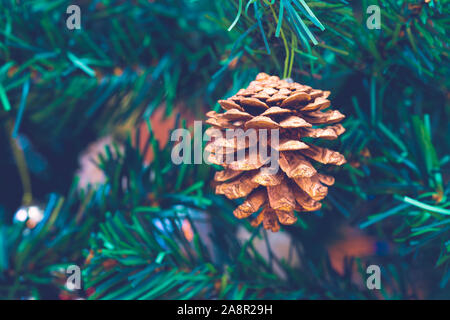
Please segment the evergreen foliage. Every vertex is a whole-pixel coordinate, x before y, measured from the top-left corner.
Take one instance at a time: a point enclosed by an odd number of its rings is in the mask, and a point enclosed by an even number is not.
[[[449,59],[448,55],[449,1],[389,0],[351,2],[343,0],[249,0],[217,1],[201,0],[127,1],[111,0],[79,1],[82,14],[82,30],[69,30],[65,27],[66,9],[72,2],[43,0],[21,1],[8,0],[0,3],[0,128],[0,182],[0,299],[84,297],[94,299],[178,299],[201,298],[246,299],[306,299],[449,298],[450,260],[449,108],[448,89]],[[206,110],[220,107],[214,102],[246,86],[258,72],[267,72],[332,92],[331,100],[347,117],[343,124],[347,131],[333,147],[345,155],[349,164],[330,170],[337,180],[320,211],[301,215],[298,223],[283,230],[292,239],[291,250],[300,258],[300,266],[277,258],[270,247],[266,258],[256,249],[255,240],[267,241],[266,232],[232,216],[234,204],[214,195],[210,183],[213,173],[207,165],[174,165],[169,158],[173,143],[160,147],[148,121],[149,140],[140,142],[139,130],[105,150],[105,154],[95,160],[105,175],[105,183],[79,190],[76,174],[79,153],[91,142],[120,126],[144,124],[157,108],[165,108],[166,116],[180,111],[174,106],[181,102],[198,120]],[[329,261],[327,247],[339,238],[338,226],[351,224],[385,244],[372,257],[347,261],[344,275],[336,272]],[[373,262],[382,266],[384,288],[378,294],[359,286],[352,280]],[[12,218],[19,207],[43,202],[44,219],[33,227]],[[83,271],[83,290],[71,292],[64,287],[67,265],[79,264]],[[366,8],[373,3],[381,7],[381,30],[366,28]],[[252,234],[247,241],[238,240],[236,233],[243,228]],[[202,234],[198,227],[202,222],[211,225],[208,234]],[[186,226],[192,227],[193,240],[186,239]],[[143,159],[152,149],[153,159],[148,165]]]

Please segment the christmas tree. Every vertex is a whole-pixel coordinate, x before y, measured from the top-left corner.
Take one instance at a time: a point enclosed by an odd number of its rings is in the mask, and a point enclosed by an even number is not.
[[[448,57],[449,1],[427,0],[234,0],[230,1],[188,0],[97,0],[91,1],[9,0],[0,2],[0,191],[0,299],[450,299],[450,174]],[[252,176],[232,185],[223,182],[246,171],[240,162],[223,172],[219,163],[209,164],[183,152],[183,162],[172,161],[180,145],[176,130],[190,133],[191,139],[183,145],[195,152],[212,149],[201,137],[207,128],[281,128],[280,165],[286,177]],[[381,271],[381,286],[372,287],[367,278],[373,268]],[[339,159],[323,150],[339,152]],[[256,221],[246,218],[255,211]],[[257,87],[271,76],[271,82]]]

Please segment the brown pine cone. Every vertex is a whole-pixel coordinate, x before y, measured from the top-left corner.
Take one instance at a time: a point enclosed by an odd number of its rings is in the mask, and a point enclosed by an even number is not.
[[[320,201],[327,195],[328,187],[334,183],[334,178],[317,172],[309,159],[326,164],[343,165],[346,161],[344,156],[337,152],[301,141],[302,137],[329,139],[335,139],[345,131],[342,125],[336,123],[346,117],[336,110],[321,111],[330,107],[330,102],[327,98],[331,92],[314,89],[308,86],[282,80],[278,77],[260,73],[248,88],[239,90],[234,96],[218,102],[226,112],[218,113],[211,111],[207,113],[208,118],[207,123],[213,126],[206,131],[211,135],[212,130],[220,130],[223,134],[207,144],[206,150],[212,153],[208,158],[209,162],[223,166],[225,170],[215,173],[216,194],[223,194],[230,199],[246,198],[244,202],[233,211],[237,218],[245,218],[256,212],[261,211],[251,225],[256,226],[262,222],[265,229],[269,229],[275,232],[279,230],[279,223],[288,225],[297,222],[293,211],[314,211],[321,208]],[[279,129],[279,142],[277,146],[279,170],[275,173],[261,170],[269,166],[267,161],[251,158],[248,153],[252,146],[248,139],[242,141],[234,138],[226,139],[225,129],[237,130],[258,129]],[[245,150],[246,154],[244,159],[237,160],[227,163],[219,160],[218,154],[231,153],[236,156],[237,152]],[[269,149],[274,148],[268,141]],[[227,151],[223,152],[225,146]]]

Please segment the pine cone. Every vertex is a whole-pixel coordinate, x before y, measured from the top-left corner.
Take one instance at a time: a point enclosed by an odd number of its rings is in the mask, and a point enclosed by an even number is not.
[[[320,201],[327,195],[328,187],[334,183],[334,178],[317,172],[308,158],[324,164],[343,165],[346,161],[344,156],[337,152],[301,141],[302,137],[329,139],[335,139],[345,131],[342,125],[336,123],[346,117],[336,110],[320,111],[330,106],[329,91],[316,90],[308,86],[283,80],[278,77],[260,73],[247,89],[241,89],[232,97],[218,102],[226,112],[218,113],[211,111],[207,113],[208,118],[207,123],[213,126],[206,131],[210,136],[213,129],[224,133],[226,129],[279,129],[278,162],[281,169],[274,173],[261,170],[269,165],[262,160],[249,161],[248,153],[244,159],[226,163],[219,161],[217,156],[225,146],[232,149],[232,154],[244,149],[248,152],[250,145],[246,140],[242,141],[220,137],[208,143],[206,149],[211,153],[208,158],[209,162],[223,166],[225,170],[215,173],[216,194],[223,194],[230,199],[246,198],[244,202],[234,210],[234,215],[241,220],[262,209],[256,219],[252,221],[252,225],[256,226],[263,222],[264,228],[275,232],[279,230],[279,223],[288,225],[297,222],[293,211],[314,211],[321,208]],[[321,125],[335,124],[328,126]]]

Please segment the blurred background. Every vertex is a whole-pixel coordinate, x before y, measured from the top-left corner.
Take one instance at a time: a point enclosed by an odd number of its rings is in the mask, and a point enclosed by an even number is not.
[[[448,16],[450,1],[424,0],[382,0],[376,1],[310,0],[138,0],[128,1],[5,0],[0,2],[0,299],[425,299],[450,298],[450,222],[449,177],[449,86]],[[192,128],[193,120],[204,120],[206,111],[219,110],[217,100],[227,98],[248,84],[261,71],[330,92],[331,105],[347,116],[343,123],[346,133],[331,145],[348,159],[344,166],[325,169],[337,179],[319,211],[299,213],[297,223],[275,234],[251,227],[249,221],[236,219],[232,213],[237,203],[215,194],[211,184],[215,169],[207,165],[173,164],[170,158],[173,143],[169,138],[173,128]],[[373,264],[381,266],[382,290],[366,289],[366,266]],[[82,271],[82,287],[76,290],[67,286],[68,266],[77,265]],[[374,14],[366,10],[371,5],[378,6],[380,29],[369,29],[367,20]],[[76,22],[69,5],[79,6],[80,28],[68,29],[68,22]]]

